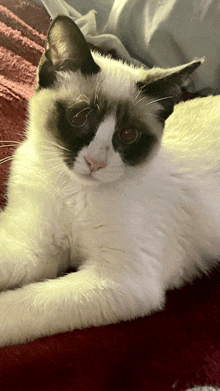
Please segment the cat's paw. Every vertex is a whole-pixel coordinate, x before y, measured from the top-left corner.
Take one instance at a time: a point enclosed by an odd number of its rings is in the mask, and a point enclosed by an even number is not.
[[[13,345],[26,342],[30,339],[28,333],[28,321],[32,321],[31,317],[28,317],[28,310],[27,305],[25,308],[25,292],[22,292],[22,288],[0,292],[0,348],[6,346]],[[24,310],[21,309],[24,307]]]

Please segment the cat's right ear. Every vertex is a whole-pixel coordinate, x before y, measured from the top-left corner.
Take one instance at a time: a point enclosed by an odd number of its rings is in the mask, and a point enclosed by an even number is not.
[[[204,58],[199,59],[195,59],[195,60],[183,65],[168,69],[153,68],[147,71],[145,80],[137,83],[137,87],[146,95],[155,99],[155,102],[159,102],[161,105],[161,109],[158,113],[158,117],[162,123],[169,117],[173,111],[175,101],[180,97],[182,92],[182,88],[191,75],[203,62]]]
[[[79,70],[86,76],[98,73],[100,70],[99,66],[96,64],[92,56],[88,45],[82,33],[73,20],[68,17],[63,15],[58,15],[53,21],[48,32],[45,52],[41,59],[38,70],[38,81],[39,87],[48,87],[52,85],[56,79],[56,75],[57,71],[75,71]]]

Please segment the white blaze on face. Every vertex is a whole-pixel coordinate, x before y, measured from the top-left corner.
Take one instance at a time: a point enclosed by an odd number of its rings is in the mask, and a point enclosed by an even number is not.
[[[102,122],[98,128],[94,138],[88,146],[83,148],[79,153],[74,164],[74,172],[81,177],[85,179],[95,179],[100,182],[111,182],[118,179],[123,175],[124,171],[124,165],[118,152],[115,152],[112,142],[112,138],[115,131],[116,121],[114,116],[110,115]],[[92,162],[94,160],[97,164],[100,163],[101,168],[92,172],[90,166],[89,168],[88,162]]]
[[[98,161],[104,162],[108,163],[108,159],[114,152],[112,143],[112,139],[115,129],[115,122],[116,124],[115,117],[112,115],[106,118],[100,125],[98,129],[94,138],[88,147],[86,152],[86,156],[90,157]]]

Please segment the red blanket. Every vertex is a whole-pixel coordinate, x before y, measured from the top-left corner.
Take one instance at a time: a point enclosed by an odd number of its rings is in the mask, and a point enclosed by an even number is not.
[[[0,349],[0,390],[15,391],[68,391],[159,391],[184,390],[195,385],[212,385],[220,386],[220,272],[215,271],[211,277],[205,277],[182,289],[168,293],[165,310],[148,317],[114,325],[71,332],[37,340],[29,344]],[[24,136],[27,102],[33,91],[36,74],[36,67],[44,47],[45,33],[49,25],[49,18],[43,10],[25,0],[1,0],[0,11],[0,141],[7,140],[5,143],[0,142],[0,158],[6,163],[0,164],[0,189],[2,196],[0,206],[4,201],[5,184],[10,163],[6,160],[11,156],[16,141],[22,140]],[[9,146],[1,148],[4,144]]]

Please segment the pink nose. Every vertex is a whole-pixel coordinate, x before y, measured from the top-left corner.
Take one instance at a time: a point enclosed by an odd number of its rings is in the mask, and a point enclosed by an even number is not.
[[[87,156],[88,157],[85,157],[86,162],[89,167],[92,173],[93,172],[94,172],[100,169],[105,167],[107,165],[106,162],[102,161],[99,161],[91,157]]]

